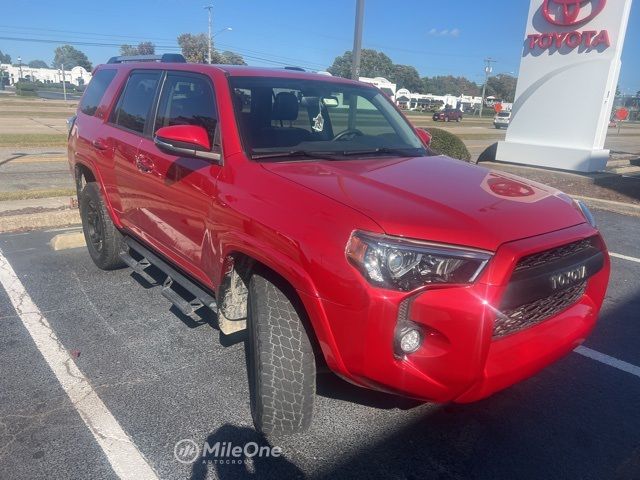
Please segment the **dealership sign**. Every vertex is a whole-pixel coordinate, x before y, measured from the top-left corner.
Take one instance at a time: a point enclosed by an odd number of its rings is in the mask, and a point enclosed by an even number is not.
[[[498,144],[497,159],[511,162],[546,166],[570,170],[591,171],[604,169],[610,153],[604,146],[621,64],[620,60],[626,32],[632,0],[531,0],[524,41],[516,95],[506,139]]]

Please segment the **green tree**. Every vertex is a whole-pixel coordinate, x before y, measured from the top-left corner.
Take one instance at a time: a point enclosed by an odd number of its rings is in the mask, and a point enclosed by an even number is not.
[[[361,61],[360,76],[365,77],[382,77],[390,79],[394,72],[394,65],[391,59],[385,53],[369,49],[363,49],[361,55]],[[347,51],[341,56],[335,59],[331,67],[326,70],[333,75],[347,78],[351,78],[352,58],[352,51]]]
[[[208,40],[207,35],[203,33],[199,34],[195,34],[183,33],[177,37],[178,43],[182,50],[182,54],[188,62],[197,63],[206,63],[208,51]],[[212,62],[216,59],[212,58]]]
[[[28,63],[29,68],[30,67],[35,68],[49,68],[46,62],[45,62],[41,60],[33,60]]]
[[[487,96],[493,96],[506,102],[513,102],[515,98],[515,94],[517,82],[517,78],[507,74],[500,74],[494,77],[490,77],[487,83]]]
[[[393,73],[390,79],[392,82],[396,83],[398,89],[403,88],[407,89],[413,93],[421,93],[423,89],[423,84],[418,72],[413,66],[403,65],[394,65],[393,69]]]
[[[140,42],[137,46],[133,46],[126,44],[121,45],[120,50],[120,54],[124,56],[145,55],[155,55],[155,45],[151,42]]]
[[[455,77],[450,75],[446,76],[425,77],[422,79],[423,87],[423,92],[438,95],[445,95],[449,94],[456,95],[466,95],[475,96],[479,94],[479,87],[473,82],[464,77]]]
[[[63,64],[65,69],[70,69],[76,66],[80,66],[91,72],[92,68],[92,64],[84,53],[70,45],[63,45],[56,48],[54,52],[54,59],[52,63],[53,68],[60,68]]]
[[[127,44],[122,44],[120,47],[120,55],[125,56],[130,56],[137,55],[137,48],[131,45]]]
[[[220,54],[216,54],[216,63],[224,64],[237,65],[246,65],[246,63],[241,55],[230,51],[225,51]]]
[[[2,50],[1,52],[0,50],[0,63],[11,64],[12,62],[11,56],[8,54],[3,54]]]
[[[138,45],[137,49],[139,54],[142,55],[155,55],[155,44],[151,42],[147,41],[145,42],[140,42]]]

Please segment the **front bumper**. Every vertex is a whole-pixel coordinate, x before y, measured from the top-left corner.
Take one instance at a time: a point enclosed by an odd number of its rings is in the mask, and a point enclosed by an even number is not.
[[[513,269],[519,258],[595,235],[596,231],[587,224],[507,244],[500,247],[477,283],[464,287],[434,288],[411,294],[378,289],[365,283],[362,287],[368,289],[368,304],[349,308],[326,301],[321,301],[343,368],[336,369],[337,373],[352,382],[373,389],[395,393],[419,399],[440,402],[471,402],[488,396],[534,374],[569,352],[584,341],[594,326],[606,291],[610,267],[608,255],[602,268],[588,280],[585,293],[575,304],[538,324],[503,338],[493,338],[493,326],[500,300],[506,289]],[[414,353],[402,358],[394,353],[393,342],[400,304],[409,299],[409,320],[421,327],[425,336],[422,346]]]

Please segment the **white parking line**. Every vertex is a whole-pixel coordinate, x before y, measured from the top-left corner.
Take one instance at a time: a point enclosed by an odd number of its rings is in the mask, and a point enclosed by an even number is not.
[[[87,379],[81,372],[58,338],[48,322],[30,297],[9,263],[0,249],[0,283],[5,289],[16,312],[44,358],[55,375],[74,406],[102,449],[116,474],[122,479],[145,479],[154,480],[158,478],[143,456],[93,389]]]
[[[636,376],[640,378],[640,367],[631,364],[583,346],[579,346],[574,351],[574,352],[599,362]]]
[[[637,258],[620,254],[609,252],[610,256],[613,257],[630,261],[638,263],[640,263],[640,258]]]

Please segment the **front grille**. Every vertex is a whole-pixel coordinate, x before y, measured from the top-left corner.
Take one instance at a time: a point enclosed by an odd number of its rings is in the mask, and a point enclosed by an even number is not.
[[[559,313],[577,302],[585,293],[587,283],[586,281],[572,287],[557,292],[549,296],[517,307],[509,310],[505,310],[499,313],[495,321],[493,331],[493,338],[499,338],[512,334],[537,324]]]
[[[522,258],[518,263],[514,271],[517,272],[530,269],[556,261],[573,255],[594,246],[593,238],[588,238],[552,249],[530,255]]]

